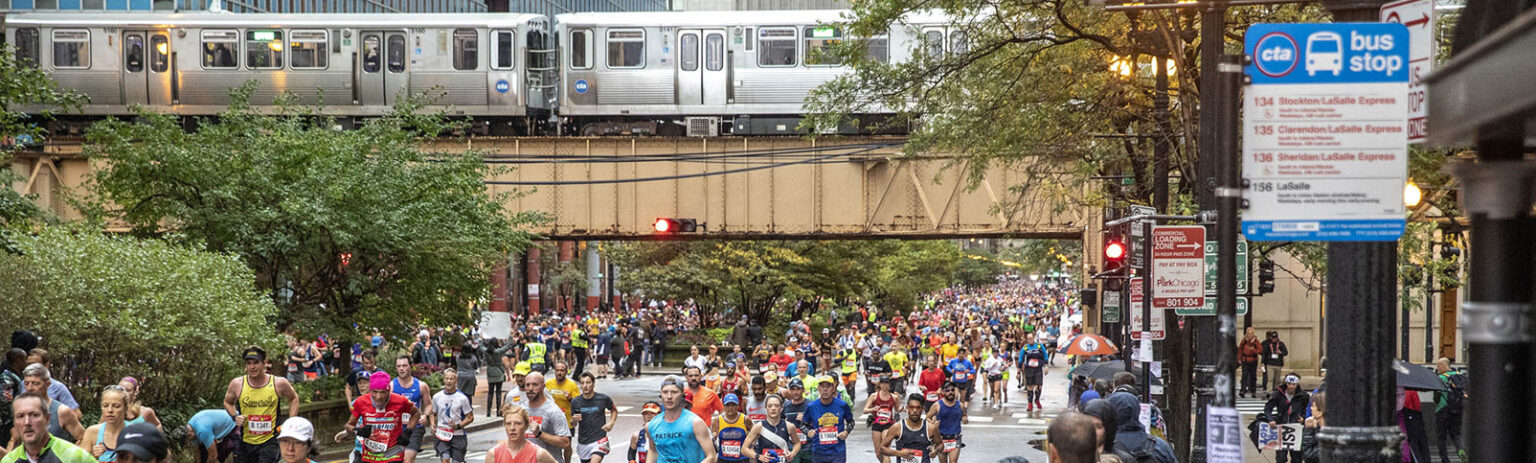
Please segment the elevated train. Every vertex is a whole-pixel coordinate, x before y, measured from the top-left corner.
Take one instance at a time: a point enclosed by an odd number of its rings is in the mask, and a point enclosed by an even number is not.
[[[132,114],[132,104],[180,116],[212,116],[228,108],[231,90],[249,81],[256,82],[251,104],[269,111],[281,93],[291,93],[300,104],[323,104],[326,112],[347,123],[387,113],[403,94],[427,93],[435,109],[474,119],[476,133],[496,135],[551,134],[584,135],[646,135],[795,134],[807,95],[819,85],[850,71],[821,52],[846,36],[835,25],[847,11],[578,13],[555,16],[507,13],[390,14],[24,13],[4,17],[4,39],[21,59],[48,72],[62,88],[79,91],[89,97],[79,113],[60,118],[54,130],[75,134],[92,119]],[[861,38],[873,59],[902,62],[917,48],[938,54],[964,46],[963,32],[937,16],[914,17],[882,36]]]

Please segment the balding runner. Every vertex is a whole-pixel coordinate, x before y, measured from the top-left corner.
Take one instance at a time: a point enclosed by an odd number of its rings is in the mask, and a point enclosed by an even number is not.
[[[545,391],[546,380],[542,373],[532,372],[524,378],[524,392],[527,396],[529,421],[526,436],[530,442],[547,451],[558,461],[563,463],[565,450],[571,448],[571,431],[564,412]]]

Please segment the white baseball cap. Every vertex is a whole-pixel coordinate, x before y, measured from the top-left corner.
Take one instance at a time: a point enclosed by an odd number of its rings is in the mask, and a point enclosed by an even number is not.
[[[304,417],[290,417],[284,421],[280,427],[279,439],[290,438],[305,442],[309,442],[313,441],[314,429],[312,423]]]

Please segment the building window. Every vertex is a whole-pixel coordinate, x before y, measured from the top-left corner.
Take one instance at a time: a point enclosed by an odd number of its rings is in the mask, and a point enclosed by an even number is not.
[[[495,62],[492,67],[499,70],[512,69],[514,66],[515,47],[514,40],[514,31],[498,30],[492,32],[495,39],[496,48],[495,57]]]
[[[393,34],[388,37],[387,42],[387,53],[388,71],[392,73],[400,73],[405,71],[406,67],[406,40],[404,34]]]
[[[766,27],[758,29],[759,55],[758,62],[760,66],[769,67],[794,66],[797,62],[797,46],[795,29],[788,27]]]
[[[381,65],[381,45],[379,36],[374,33],[369,35],[365,35],[362,41],[362,51],[363,71],[366,73],[374,73],[379,72]]]
[[[151,36],[150,40],[151,44],[150,52],[151,56],[151,71],[159,73],[168,71],[168,38],[164,35],[155,34]]]
[[[590,69],[592,66],[591,57],[591,30],[573,30],[571,33],[571,60],[569,65],[573,69]]]
[[[145,50],[144,36],[137,34],[125,36],[124,45],[124,67],[127,72],[135,73],[143,71],[144,66]]]
[[[645,37],[644,31],[639,29],[608,30],[607,45],[608,56],[607,63],[610,68],[644,68]]]
[[[238,32],[233,30],[203,30],[202,34],[203,52],[202,66],[206,69],[224,69],[235,68],[239,66],[238,58],[239,54]]]
[[[40,34],[37,28],[18,28],[15,34],[17,59],[22,65],[33,68],[37,68],[40,49]]]
[[[889,62],[889,38],[883,36],[867,39],[866,42],[866,55],[867,59],[874,62],[885,63]]]
[[[806,26],[804,30],[805,51],[806,55],[805,61],[808,66],[819,65],[836,65],[841,64],[841,57],[837,56],[834,47],[842,41],[842,33],[838,28],[830,26]]]
[[[706,45],[705,62],[707,71],[718,71],[723,70],[725,50],[724,35],[717,33],[706,36]]]
[[[252,30],[246,32],[246,66],[250,69],[280,69],[283,65],[283,59],[284,45],[282,31],[272,30]]]
[[[454,69],[464,71],[478,70],[479,43],[477,30],[472,29],[456,29],[453,33],[453,63]]]
[[[53,48],[53,67],[61,69],[85,69],[90,67],[90,36],[88,30],[54,30],[52,34]]]
[[[327,51],[328,39],[328,32],[324,30],[290,30],[289,45],[291,56],[290,66],[294,69],[325,69],[328,65],[328,55]]]
[[[924,32],[924,43],[927,53],[930,58],[938,59],[943,57],[944,51],[944,33],[940,30],[929,30]]]
[[[679,36],[679,63],[683,71],[697,71],[699,66],[699,50],[698,35],[694,33],[686,33]]]
[[[968,53],[968,43],[967,36],[965,31],[954,31],[950,33],[950,53],[957,55],[962,55]]]

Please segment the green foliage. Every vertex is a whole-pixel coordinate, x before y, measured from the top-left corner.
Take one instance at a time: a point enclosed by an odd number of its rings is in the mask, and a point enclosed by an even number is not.
[[[338,374],[331,375],[322,376],[313,381],[300,381],[293,384],[298,396],[303,403],[320,402],[337,399],[346,399],[344,388],[346,384],[345,377]]]
[[[1083,259],[1082,242],[1077,240],[1018,240],[1000,252],[1000,258],[1020,265],[1016,270],[1022,275],[1038,274],[1043,275],[1053,271],[1062,271],[1064,267],[1076,269]]]
[[[489,288],[488,269],[508,253],[528,246],[530,235],[517,230],[537,219],[532,213],[510,213],[503,208],[505,196],[489,194],[482,180],[497,171],[483,163],[481,152],[429,153],[418,148],[423,141],[456,129],[440,114],[420,114],[421,100],[406,98],[391,114],[370,120],[354,131],[334,130],[331,119],[285,104],[279,114],[260,114],[248,105],[252,84],[234,92],[235,103],[216,119],[200,119],[198,132],[187,133],[175,117],[140,110],[136,121],[107,120],[88,131],[87,154],[100,162],[90,184],[97,208],[129,223],[135,232],[237,255],[258,274],[256,285],[282,308],[275,318],[281,331],[345,333],[379,330],[400,335],[417,323],[444,325],[472,322],[469,304],[486,299]]]
[[[0,45],[0,137],[13,137],[22,139],[43,140],[44,131],[37,123],[52,118],[55,108],[70,109],[77,108],[84,99],[80,93],[60,91],[56,83],[47,74],[16,58],[12,47]],[[51,218],[29,198],[12,188],[0,188],[0,253],[16,253],[14,233],[33,227]],[[0,184],[9,185],[22,179],[10,170],[13,153],[7,148],[0,148]],[[31,114],[22,111],[30,107],[48,108]]]
[[[44,345],[54,355],[55,375],[72,386],[81,403],[94,402],[92,393],[126,375],[141,379],[141,400],[149,405],[188,408],[216,406],[229,379],[241,374],[240,350],[250,345],[265,345],[269,352],[282,352],[268,319],[276,312],[270,300],[255,290],[252,273],[236,256],[199,251],[160,241],[108,236],[96,232],[47,227],[37,234],[17,239],[18,255],[0,254],[0,316],[9,326],[30,328],[44,337]]]

